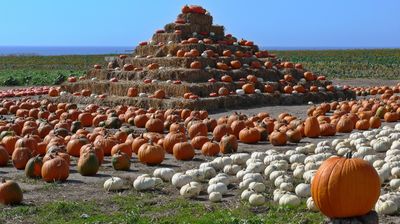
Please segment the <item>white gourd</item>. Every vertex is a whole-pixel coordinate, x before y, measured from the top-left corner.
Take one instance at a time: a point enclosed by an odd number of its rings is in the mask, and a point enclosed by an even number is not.
[[[212,202],[220,202],[222,199],[222,194],[219,192],[211,192],[209,195],[209,200]]]
[[[395,190],[399,188],[400,186],[400,179],[394,179],[390,180],[389,184],[392,189]]]
[[[372,165],[375,161],[379,159],[376,155],[365,155],[363,159],[368,162],[368,163]]]
[[[180,173],[175,173],[172,178],[171,181],[172,185],[178,188],[180,188],[185,185],[189,183],[193,180],[192,177],[186,174]]]
[[[247,153],[236,153],[238,154],[234,154],[229,157],[232,159],[233,164],[242,165],[246,164],[246,162],[249,158],[250,160],[250,155]]]
[[[272,165],[277,166],[279,170],[284,170],[284,171],[288,170],[289,166],[288,162],[285,160],[276,160],[278,161],[274,161],[269,164]]]
[[[300,178],[298,179],[302,178],[305,171],[305,166],[303,165],[299,165],[301,166],[297,166],[295,170],[293,172],[293,176],[296,178]]]
[[[293,182],[293,180],[291,176],[285,174],[283,175],[282,175],[276,178],[274,182],[274,185],[277,187],[279,187],[281,183],[289,183]]]
[[[251,158],[246,161],[246,166],[248,166],[254,163],[258,163],[263,161],[262,160],[254,158]]]
[[[227,165],[223,168],[223,172],[229,175],[235,175],[242,169],[241,166],[234,164],[230,164],[232,165]]]
[[[378,169],[382,168],[382,167],[385,163],[385,161],[384,160],[377,159],[379,160],[375,160],[372,165],[374,165],[372,166],[376,169]]]
[[[264,204],[265,204],[265,198],[262,194],[258,194],[256,193],[251,195],[250,194],[249,201],[250,205],[255,206],[260,206]]]
[[[280,170],[277,166],[273,165],[269,165],[265,168],[264,173],[265,174],[263,175],[268,176],[274,171],[276,171]]]
[[[372,144],[372,140],[371,142],[372,148],[377,152],[385,152],[390,148],[390,144],[389,142],[384,140],[385,139],[376,139]]]
[[[248,201],[250,196],[253,194],[255,194],[255,192],[251,190],[248,189],[244,190],[241,194],[241,200],[243,200]]]
[[[264,159],[267,155],[266,153],[262,152],[254,152],[252,153],[250,158],[254,159],[258,159],[262,161],[264,160]]]
[[[296,195],[290,194],[284,194],[279,200],[279,205],[285,206],[287,205],[296,206],[300,204],[301,203],[300,199]]]
[[[308,162],[310,163],[306,163],[304,166],[304,170],[306,171],[310,170],[314,170],[318,169],[318,165],[317,164],[313,162]]]
[[[260,162],[254,162],[256,163],[252,163],[247,166],[246,169],[247,170],[254,173],[260,173],[264,171],[265,167],[264,163]]]
[[[237,172],[236,177],[238,180],[242,180],[245,174],[250,173],[250,172],[245,170],[241,170]]]
[[[317,171],[318,170],[308,170],[310,171],[305,171],[303,175],[303,180],[304,178],[305,183],[311,183],[313,178]]]
[[[104,182],[103,186],[106,191],[114,191],[123,190],[124,188],[124,180],[118,177],[111,177]]]
[[[275,171],[271,172],[271,173],[269,177],[269,180],[272,182],[274,182],[276,178],[277,178],[282,175],[286,173],[285,171]]]
[[[318,212],[319,210],[315,204],[312,198],[313,197],[309,197],[306,202],[306,203],[308,210],[315,212]]]
[[[400,167],[394,167],[390,170],[392,171],[390,172],[393,177],[399,178],[400,176]]]
[[[220,183],[213,184],[209,185],[207,189],[207,193],[210,194],[212,192],[218,192],[222,194],[223,195],[228,192],[227,186],[223,183],[220,182]]]
[[[248,188],[253,191],[257,193],[260,193],[265,192],[266,188],[266,186],[262,183],[257,182],[253,182],[251,183],[250,183]]]
[[[263,182],[264,179],[261,174],[257,173],[248,173],[243,176],[243,180],[249,179],[253,179],[256,182]]]
[[[150,177],[140,177],[142,178],[137,178],[133,183],[133,187],[137,190],[139,191],[146,190],[150,189],[155,187],[156,183],[156,180]]]
[[[279,189],[275,189],[273,193],[273,201],[275,202],[279,202],[280,198],[285,194],[288,192],[286,191],[284,191]]]
[[[220,175],[223,173],[220,173],[214,177],[210,179],[208,183],[211,185],[211,184],[222,183],[226,185],[229,185],[230,184],[230,180],[229,176],[225,174],[224,175]]]
[[[306,155],[302,154],[293,154],[295,155],[291,155],[289,159],[290,164],[291,163],[296,163],[294,162],[300,163],[304,163],[304,161],[306,157]]]
[[[201,190],[201,185],[197,182],[191,182],[183,186],[182,187],[180,190],[180,195],[186,198],[193,198],[198,196]]]
[[[162,180],[166,182],[170,182],[172,178],[172,177],[175,173],[175,171],[173,169],[169,168],[158,168],[154,170],[153,175],[155,177],[161,178]]]
[[[294,186],[293,185],[292,183],[284,183],[286,182],[280,184],[279,189],[283,191],[293,191]]]
[[[311,188],[310,184],[300,183],[300,184],[296,186],[295,191],[296,195],[302,198],[310,197],[311,195]]]
[[[375,210],[378,214],[382,214],[389,215],[394,214],[398,209],[398,205],[397,207],[396,203],[391,200],[387,200],[383,201],[384,200],[379,199],[375,205]]]
[[[215,169],[212,167],[202,167],[204,168],[199,168],[199,171],[203,173],[204,174],[204,178],[206,179],[210,179],[216,176],[216,174],[217,174]]]

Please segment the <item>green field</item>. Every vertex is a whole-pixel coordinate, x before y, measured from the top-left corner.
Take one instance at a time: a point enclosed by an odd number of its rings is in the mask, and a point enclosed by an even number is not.
[[[335,50],[313,51],[271,51],[284,59],[298,63],[303,63],[304,67],[310,70],[328,77],[343,78],[370,78],[399,79],[400,75],[400,49],[378,49],[376,50]],[[77,75],[83,74],[96,63],[105,65],[104,58],[107,55],[86,55],[82,56],[6,56],[0,57],[0,85],[46,85],[57,84],[67,77],[72,74]]]

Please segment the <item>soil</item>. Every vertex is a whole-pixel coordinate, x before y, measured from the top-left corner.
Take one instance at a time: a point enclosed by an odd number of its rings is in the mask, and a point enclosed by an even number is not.
[[[198,167],[200,163],[213,160],[213,158],[203,156],[197,149],[196,155],[194,160],[184,162],[175,160],[172,155],[167,155],[165,161],[159,166],[147,166],[139,163],[136,156],[132,157],[131,171],[115,171],[112,167],[110,161],[110,157],[106,157],[97,175],[92,177],[84,177],[79,174],[76,169],[77,158],[72,158],[71,169],[70,175],[68,181],[54,185],[48,184],[40,180],[27,179],[23,171],[17,170],[9,163],[9,166],[0,168],[0,176],[17,180],[24,192],[24,204],[39,204],[57,200],[69,200],[73,201],[80,200],[87,200],[111,197],[113,194],[105,194],[103,188],[103,184],[105,180],[112,176],[118,176],[125,179],[130,183],[139,175],[145,173],[152,173],[156,168],[163,167],[169,167],[178,172]],[[306,117],[306,111],[310,105],[302,105],[298,106],[273,106],[239,110],[236,111],[249,115],[252,115],[261,112],[268,112],[272,117],[277,117],[279,113],[286,112],[301,118]],[[239,143],[239,150],[245,152],[264,151],[274,148],[275,150],[284,151],[309,143],[316,143],[326,139],[343,138],[349,135],[340,134],[333,137],[312,139],[308,138],[302,139],[301,143],[279,147],[275,147],[268,143],[263,142],[253,145]],[[380,80],[359,79],[355,80],[334,80],[334,83],[356,85],[393,85],[399,82],[399,80],[395,81],[391,80]],[[179,192],[169,184],[165,184],[162,190],[164,194],[170,197],[179,197]],[[223,199],[228,203],[237,203],[239,200],[238,189],[233,188],[233,194]],[[400,216],[380,217],[381,223],[400,223]],[[234,111],[228,111],[209,115],[214,118],[233,113]],[[201,195],[199,199],[205,199],[208,195]]]

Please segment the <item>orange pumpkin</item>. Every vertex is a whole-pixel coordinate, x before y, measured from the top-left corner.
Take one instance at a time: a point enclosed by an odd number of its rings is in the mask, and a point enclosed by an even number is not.
[[[314,117],[308,117],[305,122],[304,125],[304,133],[306,137],[315,138],[319,137],[320,136],[320,132],[319,123],[317,117],[313,116]]]
[[[274,146],[279,146],[286,145],[287,141],[287,136],[286,134],[279,131],[274,131],[270,134],[269,139],[270,143]]]
[[[161,146],[157,144],[153,144],[152,140],[148,143],[146,143],[142,145],[139,149],[138,153],[138,157],[139,161],[145,164],[150,165],[156,165],[161,164],[165,157],[165,151]]]
[[[134,87],[130,87],[128,90],[127,96],[130,97],[134,97],[138,96],[138,89]]]
[[[204,143],[202,147],[201,148],[202,154],[206,156],[215,156],[219,154],[220,150],[220,145],[219,147],[218,143],[213,142],[213,140],[212,140],[209,142]]]
[[[379,128],[381,125],[381,120],[380,118],[376,116],[372,116],[369,120],[370,127],[374,129]]]
[[[201,149],[204,144],[209,141],[208,137],[206,136],[197,136],[193,138],[190,143],[191,143],[194,149]]]
[[[68,178],[69,174],[69,165],[66,160],[58,156],[44,162],[41,171],[43,180],[47,182],[61,181],[65,181]]]
[[[365,119],[361,119],[357,121],[355,127],[358,130],[368,130],[370,127],[369,120]]]
[[[220,148],[220,152],[224,154],[237,152],[238,144],[237,139],[234,135],[230,134],[231,135],[227,134],[221,138],[221,140],[219,144]]]
[[[249,83],[248,83],[244,85],[243,84],[242,88],[246,94],[253,94],[255,92],[255,88],[253,84]]]
[[[240,61],[236,60],[234,60],[230,62],[231,66],[233,69],[237,69],[241,68],[242,65]]]
[[[190,68],[193,69],[201,69],[202,67],[202,65],[200,61],[194,61],[190,64]]]
[[[226,124],[219,124],[221,125],[217,125],[214,129],[213,132],[213,136],[214,140],[219,141],[220,141],[223,136],[227,134],[231,134],[232,132],[232,131],[231,127]]]
[[[193,147],[190,143],[186,142],[179,142],[173,146],[173,153],[174,157],[178,160],[182,160],[186,161],[188,160],[192,160],[195,155],[195,152]]]
[[[341,157],[332,157],[326,160],[320,167],[312,180],[311,189],[312,197],[315,204],[323,214],[331,218],[339,218],[359,216],[365,215],[373,208],[379,197],[380,193],[380,179],[375,169],[367,162],[358,158],[351,158],[350,152],[345,158]]]
[[[239,140],[244,143],[250,144],[254,144],[261,140],[261,135],[258,129],[256,128],[250,128],[248,127],[243,129],[239,132]]]

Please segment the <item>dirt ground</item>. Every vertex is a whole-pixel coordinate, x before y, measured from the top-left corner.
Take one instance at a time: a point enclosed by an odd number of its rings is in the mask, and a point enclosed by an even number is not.
[[[15,169],[10,163],[8,167],[0,167],[0,176],[17,180],[20,184],[24,192],[24,203],[33,205],[49,201],[60,200],[89,200],[99,198],[99,195],[104,198],[111,196],[113,194],[105,194],[103,188],[103,184],[105,180],[112,176],[118,176],[124,178],[130,183],[139,175],[145,173],[152,173],[157,167],[169,167],[178,172],[198,167],[200,163],[212,160],[214,158],[204,157],[198,150],[194,160],[189,162],[183,162],[175,160],[172,155],[167,155],[165,161],[159,166],[150,167],[139,163],[136,156],[132,157],[131,171],[116,171],[111,167],[110,157],[106,157],[97,175],[92,177],[84,177],[79,174],[76,169],[77,158],[72,159],[70,176],[66,182],[54,185],[45,183],[40,180],[27,179],[23,171]],[[264,107],[248,109],[242,109],[237,111],[248,115],[252,115],[261,112],[268,112],[271,116],[276,117],[279,113],[286,112],[301,118],[306,117],[306,111],[310,105],[302,105],[298,106],[282,106]],[[297,146],[309,143],[315,143],[327,139],[334,139],[333,138],[324,138],[313,139],[305,138],[298,144],[290,144],[286,146],[279,147],[275,147],[268,143],[264,142],[255,145],[239,144],[239,151],[249,152],[260,151],[265,151],[273,148],[280,151],[285,151],[289,149],[293,149]],[[334,83],[356,85],[396,85],[400,80],[373,80],[359,79],[357,80],[334,80]],[[166,184],[162,190],[172,197],[179,197],[179,192],[169,184]],[[381,217],[381,223],[400,223],[400,217]],[[233,111],[227,111],[225,112],[209,115],[214,118],[233,113]],[[224,200],[239,201],[239,196],[233,194]],[[349,135],[337,135],[334,138],[343,138]],[[239,189],[231,189],[235,192],[239,192]],[[207,194],[200,197],[206,198]]]

